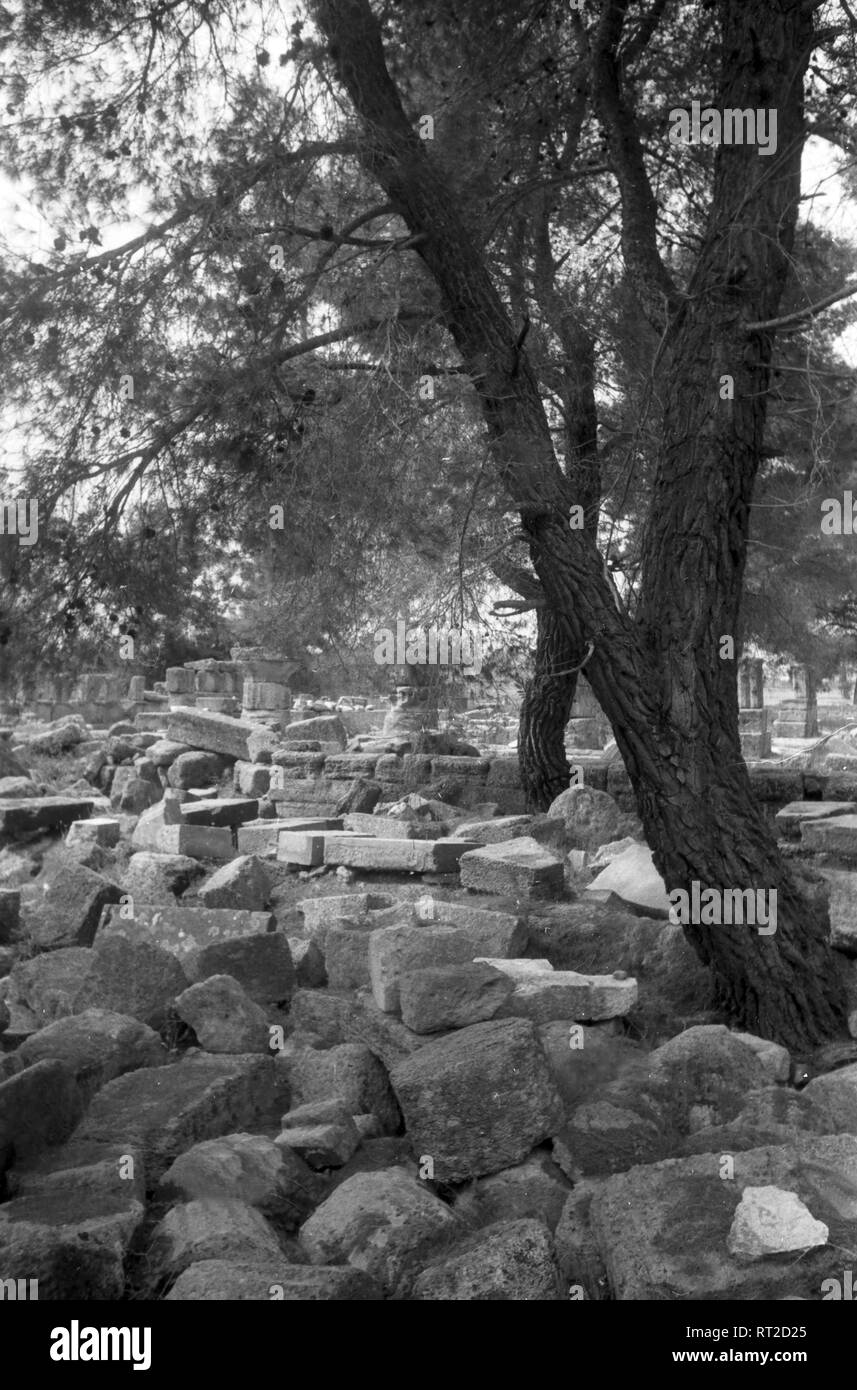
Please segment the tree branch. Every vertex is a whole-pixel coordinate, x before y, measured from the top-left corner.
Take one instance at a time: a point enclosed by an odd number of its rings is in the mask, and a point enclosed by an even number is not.
[[[619,186],[622,206],[622,248],[626,268],[644,312],[654,328],[662,333],[669,318],[677,314],[684,301],[662,261],[657,245],[657,206],[646,171],[641,144],[634,116],[622,97],[620,72],[621,61],[617,54],[629,0],[607,0],[596,30],[591,56],[592,90],[595,109],[606,136],[613,170]]]
[[[800,323],[804,320],[815,316],[833,304],[851,296],[857,293],[857,284],[840,289],[812,305],[784,316],[766,321],[744,324],[744,329],[746,333],[769,331],[785,328]]]

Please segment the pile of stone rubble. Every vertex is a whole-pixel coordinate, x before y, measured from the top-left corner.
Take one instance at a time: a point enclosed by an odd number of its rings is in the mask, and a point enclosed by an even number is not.
[[[168,710],[160,730],[120,724],[96,738],[77,716],[0,742],[0,1280],[38,1279],[40,1299],[618,1299],[819,1298],[857,1236],[857,1049],[827,1050],[811,1080],[782,1047],[727,1028],[707,1007],[707,977],[666,910],[666,897],[634,815],[591,786],[565,791],[545,816],[524,815],[513,760],[438,747],[418,756],[383,738],[350,742],[338,713],[272,729],[197,707]],[[779,813],[797,855],[812,853],[813,826],[852,820],[853,804],[802,803]],[[857,1006],[848,856],[832,871],[835,941]],[[53,757],[72,767],[62,787],[43,780]]]

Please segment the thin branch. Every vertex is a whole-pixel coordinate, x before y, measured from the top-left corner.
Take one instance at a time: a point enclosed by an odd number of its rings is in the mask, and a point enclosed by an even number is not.
[[[746,333],[759,332],[780,329],[795,324],[801,323],[804,319],[813,317],[835,303],[857,293],[857,284],[842,288],[814,304],[790,314],[769,320],[746,324],[744,328]]]

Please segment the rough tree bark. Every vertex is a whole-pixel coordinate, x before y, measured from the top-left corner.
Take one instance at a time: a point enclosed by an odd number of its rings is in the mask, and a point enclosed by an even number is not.
[[[774,317],[785,282],[800,193],[804,77],[813,42],[812,7],[789,0],[717,0],[722,44],[722,69],[715,106],[778,110],[779,146],[774,157],[761,157],[752,145],[718,148],[708,229],[685,295],[674,288],[658,254],[654,206],[634,122],[622,99],[618,51],[628,0],[605,0],[592,45],[592,85],[622,198],[625,269],[652,321],[660,326],[669,402],[643,553],[643,591],[638,615],[631,620],[608,582],[591,534],[569,529],[567,484],[558,467],[536,378],[486,267],[437,166],[412,130],[386,66],[378,27],[367,0],[313,0],[311,8],[329,42],[331,58],[363,129],[362,161],[420,241],[416,250],[442,293],[446,323],[477,389],[499,479],[523,522],[536,575],[570,642],[579,652],[594,644],[586,675],[613,729],[635,791],[643,826],[668,888],[758,888],[777,893],[777,932],[763,938],[751,927],[688,927],[688,938],[713,973],[718,998],[744,1027],[802,1049],[844,1031],[845,993],[829,946],[827,912],[802,896],[755,801],[738,743],[735,662],[720,660],[720,636],[737,634],[749,507],[764,431],[773,335],[748,326]],[[724,373],[734,377],[734,400],[721,402],[717,386]]]

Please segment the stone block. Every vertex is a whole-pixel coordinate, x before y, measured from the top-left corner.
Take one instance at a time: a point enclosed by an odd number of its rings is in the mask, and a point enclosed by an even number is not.
[[[545,849],[529,836],[503,843],[478,847],[466,852],[462,858],[460,869],[462,886],[483,892],[514,895],[520,897],[541,899],[559,896],[565,887],[562,861]]]
[[[433,1157],[435,1176],[439,1181],[460,1182],[519,1164],[533,1148],[553,1134],[562,1122],[562,1105],[532,1023],[523,1019],[494,1020],[461,1029],[435,1042],[430,1042],[392,1068],[391,1081],[405,1118],[407,1132],[415,1154]]]

